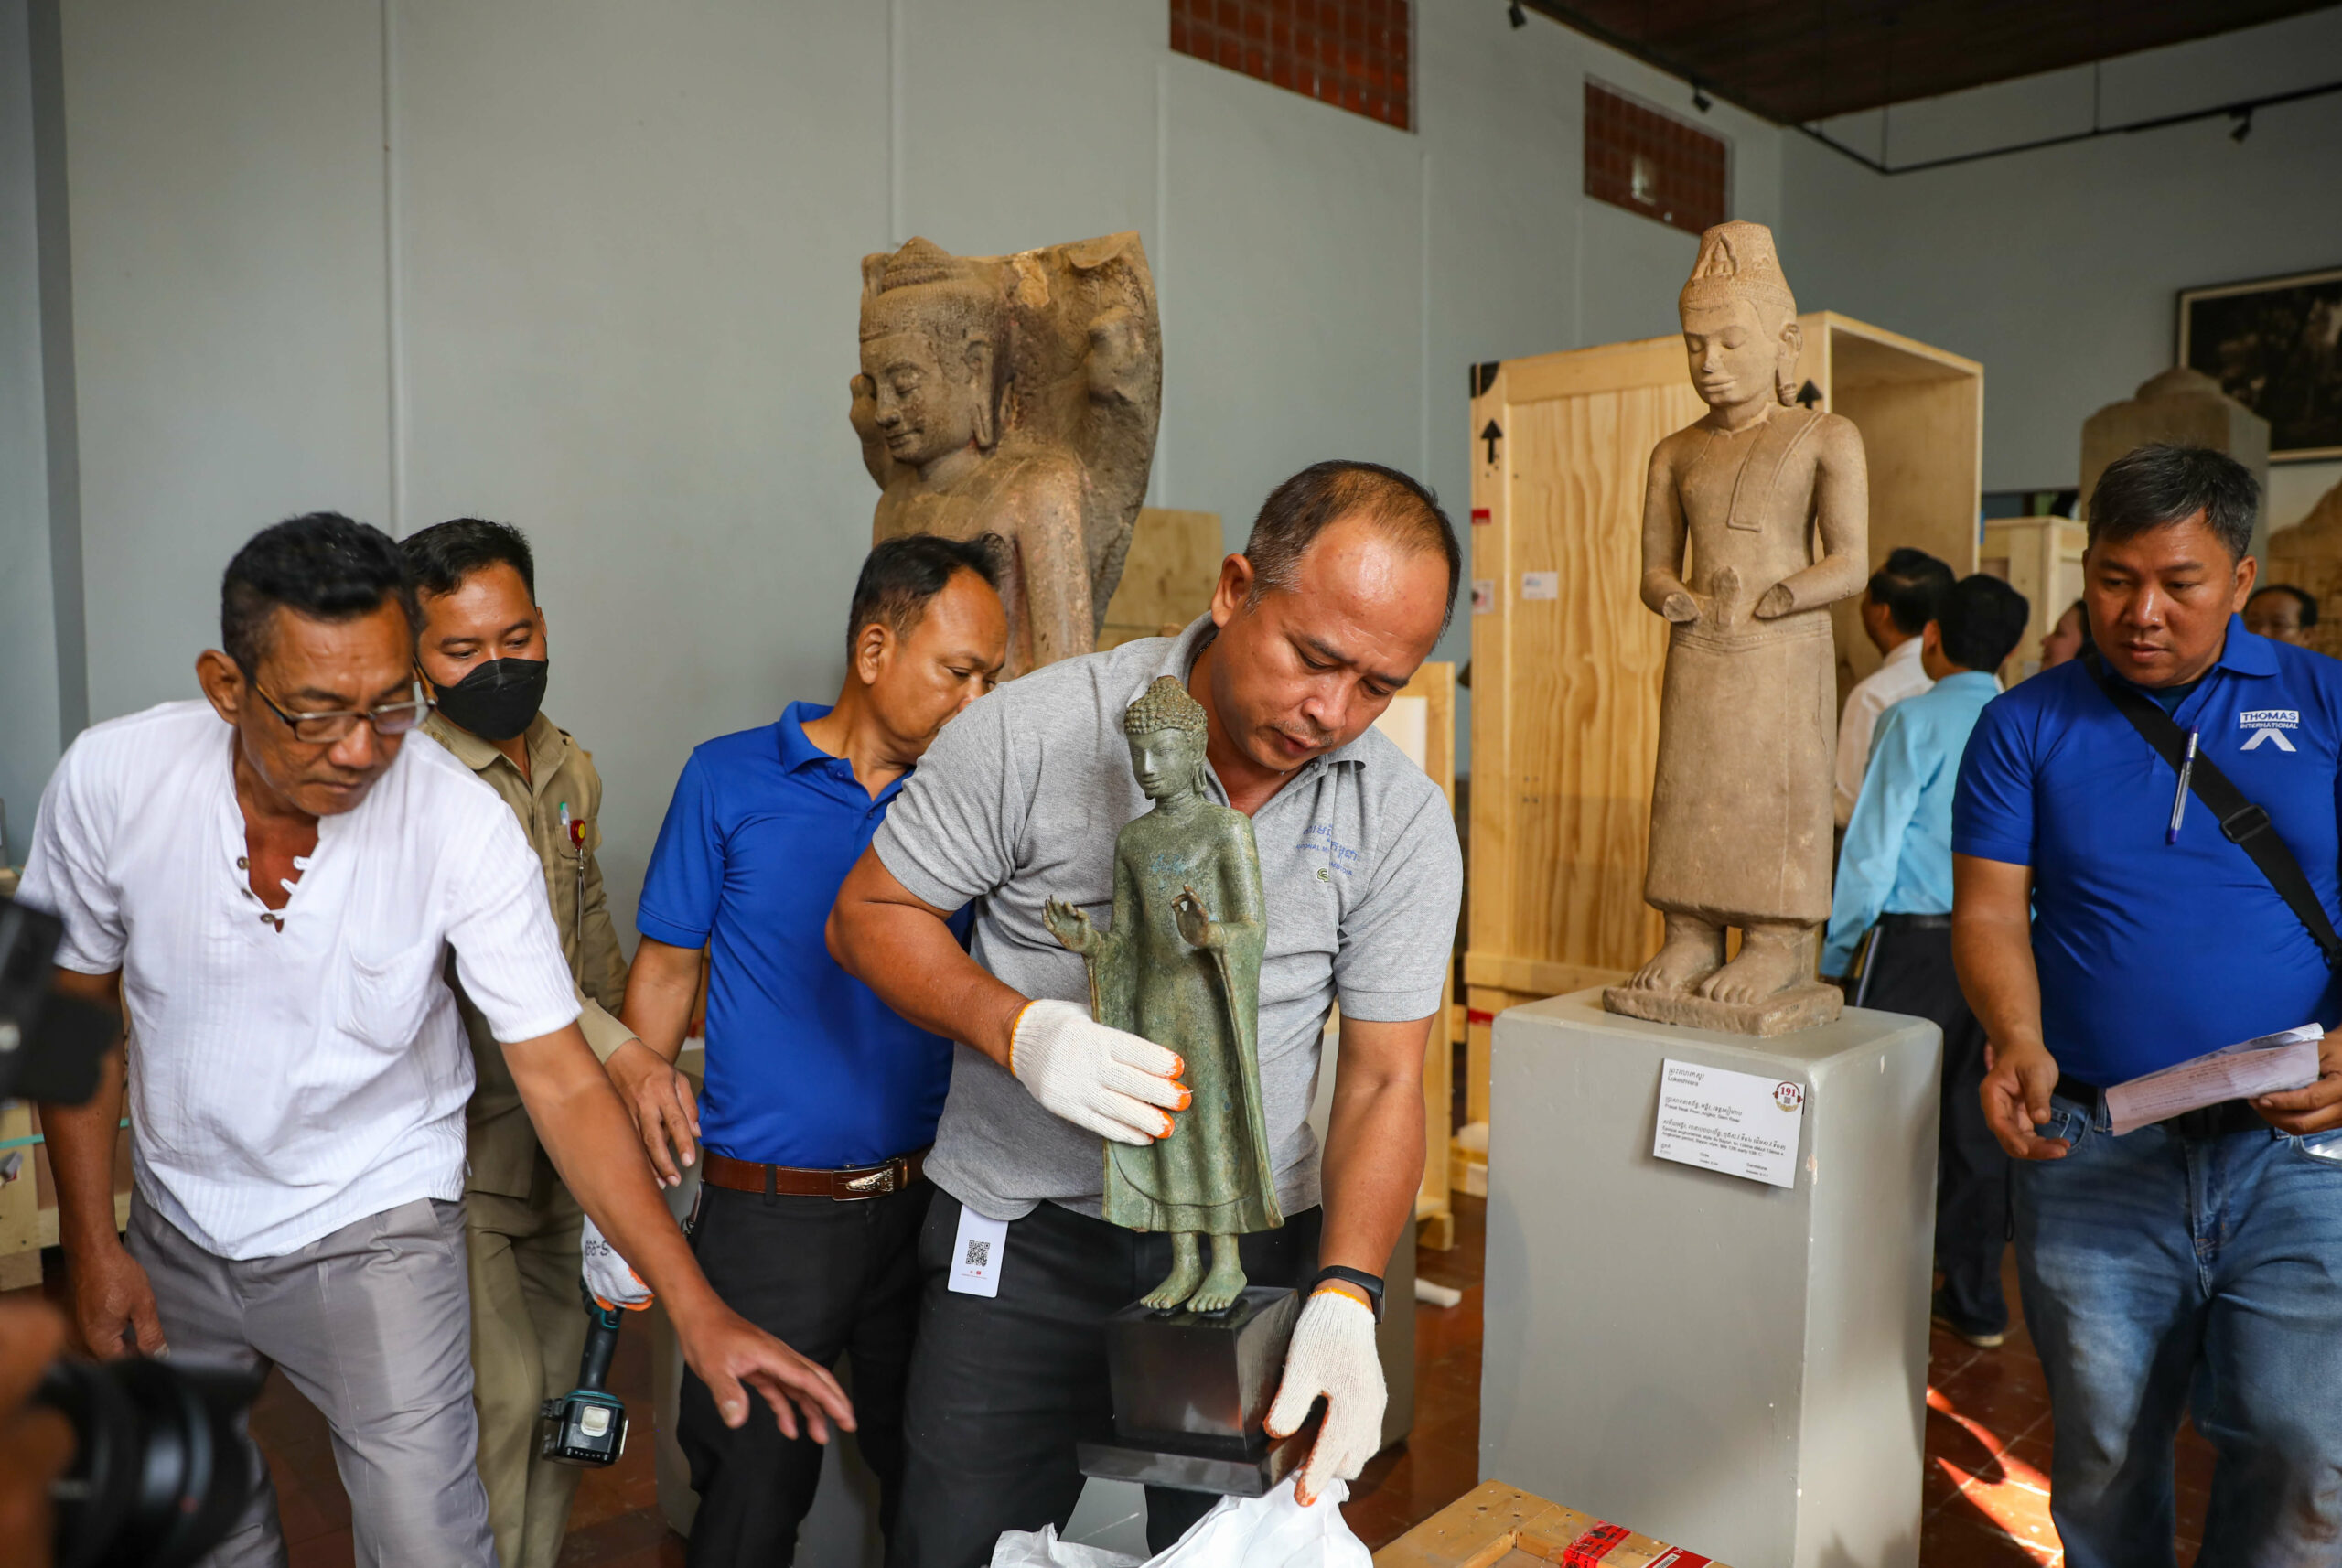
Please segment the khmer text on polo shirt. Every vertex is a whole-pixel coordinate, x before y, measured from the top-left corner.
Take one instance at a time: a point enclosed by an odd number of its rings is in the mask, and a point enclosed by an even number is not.
[[[1152,807],[1133,779],[1123,722],[1126,709],[1161,674],[1185,678],[1216,628],[1205,617],[1175,639],[1153,638],[1043,667],[983,697],[946,727],[873,843],[880,861],[910,893],[938,908],[976,908],[971,953],[1001,981],[1029,997],[1088,1002],[1084,961],[1060,945],[1041,922],[1045,901],[1055,897],[1084,908],[1101,930],[1111,926],[1115,843],[1121,826]],[[1315,1142],[1306,1125],[1327,1012],[1338,998],[1345,1018],[1399,1023],[1435,1013],[1452,947],[1463,872],[1454,823],[1442,790],[1377,729],[1354,741],[1306,762],[1252,818],[1262,870],[1268,934],[1260,985],[1258,1066],[1281,1207],[1291,1215],[1320,1201]],[[990,1219],[1016,1219],[1045,1199],[1097,1216],[1103,1172],[1101,1138],[1050,1113],[990,1057],[961,1046],[928,1173],[946,1190]],[[1211,799],[1227,804],[1221,781],[1207,768]]]
[[[730,1157],[800,1168],[833,1169],[879,1163],[930,1144],[951,1067],[950,1043],[907,1022],[829,956],[824,929],[838,888],[905,785],[898,778],[873,799],[847,763],[808,740],[802,724],[826,715],[829,707],[796,702],[777,724],[707,741],[686,762],[652,854],[636,920],[642,935],[674,947],[711,950],[703,1141]]]
[[[2342,1017],[2342,991],[2306,929],[2199,800],[2189,799],[2177,843],[2165,845],[2177,775],[2108,700],[2079,660],[2028,679],[1985,707],[1965,754],[1954,810],[1955,852],[2033,868],[2033,946],[2039,975],[2046,1043],[2065,1073],[2104,1087],[2249,1037],[2315,1021],[2332,1029]],[[2231,616],[2222,655],[2173,715],[2248,799],[2265,808],[2331,918],[2342,919],[2337,854],[2342,853],[2342,661],[2251,634]]]
[[[141,1198],[204,1249],[230,1260],[282,1256],[349,1222],[421,1197],[460,1198],[474,1063],[443,968],[450,948],[461,984],[502,1042],[534,1040],[575,1022],[581,1010],[548,907],[544,874],[509,808],[427,735],[409,733],[391,766],[355,809],[318,819],[318,840],[282,910],[270,913],[248,885],[245,827],[235,796],[231,730],[204,701],[171,703],[89,728],[69,747],[44,795],[20,895],[64,920],[61,967],[95,975],[120,971],[131,1026],[128,1081],[134,1167]]]

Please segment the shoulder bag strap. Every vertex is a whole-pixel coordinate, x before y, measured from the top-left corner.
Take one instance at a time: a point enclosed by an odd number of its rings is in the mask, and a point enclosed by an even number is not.
[[[2342,941],[2299,864],[2263,808],[2247,799],[2239,789],[2199,748],[2188,775],[2192,793],[2213,813],[2224,834],[2247,854],[2262,875],[2317,942],[2330,967],[2342,967]],[[2094,649],[2084,654],[2084,662],[2104,695],[2176,773],[2186,761],[2186,735],[2169,713],[2134,688],[2112,677]]]

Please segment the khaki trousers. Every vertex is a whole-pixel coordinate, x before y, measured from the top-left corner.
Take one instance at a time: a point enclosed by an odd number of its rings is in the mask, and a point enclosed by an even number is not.
[[[466,1194],[466,1239],[471,1278],[471,1354],[478,1427],[478,1468],[502,1568],[553,1568],[560,1552],[582,1469],[541,1459],[536,1455],[541,1405],[575,1388],[587,1326],[579,1287],[581,1210],[540,1151],[534,1188],[527,1199],[473,1191]]]

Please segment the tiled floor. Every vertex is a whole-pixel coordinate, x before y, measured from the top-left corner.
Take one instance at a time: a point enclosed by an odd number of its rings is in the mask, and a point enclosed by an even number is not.
[[[1920,1561],[1923,1568],[2054,1568],[2062,1559],[2047,1505],[2050,1423],[2041,1369],[2019,1321],[2001,1349],[1979,1352],[1938,1328],[1932,1339]],[[1423,1307],[1418,1313],[1416,1420],[1411,1442],[1369,1465],[1344,1511],[1353,1529],[1370,1546],[1380,1546],[1477,1484],[1484,1210],[1480,1201],[1458,1197],[1456,1249],[1417,1255],[1421,1276],[1462,1290],[1463,1302],[1452,1309]],[[348,1510],[323,1419],[279,1375],[270,1379],[252,1419],[277,1486],[294,1568],[347,1568],[353,1559]],[[639,1427],[618,1465],[583,1476],[561,1568],[681,1568],[683,1546],[658,1514],[650,1433]],[[2211,1451],[2191,1430],[2181,1434],[2177,1471],[2182,1565],[2191,1563],[2207,1501]],[[644,1420],[650,1406],[650,1369],[646,1336],[623,1336],[609,1386]],[[51,1294],[59,1273],[50,1253]]]

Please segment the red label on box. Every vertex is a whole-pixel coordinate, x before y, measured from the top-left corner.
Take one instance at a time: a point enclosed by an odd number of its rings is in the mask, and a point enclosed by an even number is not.
[[[1665,1553],[1651,1563],[1649,1568],[1713,1568],[1713,1560],[1702,1555],[1670,1548]]]
[[[1632,1533],[1624,1527],[1606,1522],[1598,1522],[1567,1544],[1561,1560],[1565,1568],[1597,1568],[1611,1549],[1625,1541]]]
[[[1492,521],[1491,508],[1473,508],[1470,512],[1470,521],[1473,526],[1483,526],[1490,524]]]

